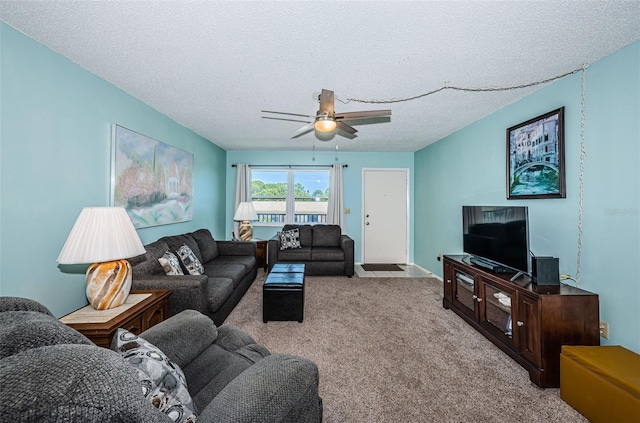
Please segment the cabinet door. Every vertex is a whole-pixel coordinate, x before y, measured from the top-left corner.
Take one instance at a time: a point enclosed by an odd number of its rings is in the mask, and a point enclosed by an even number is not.
[[[165,315],[165,301],[161,301],[161,302],[154,305],[144,312],[142,316],[142,331],[144,331],[166,319],[168,316]]]
[[[455,277],[455,274],[453,270],[453,266],[449,262],[445,260],[444,265],[444,276],[443,280],[444,298],[448,302],[452,302],[453,298],[453,281]]]
[[[453,266],[452,294],[453,298],[453,304],[464,313],[477,320],[478,319],[476,310],[478,295],[476,291],[476,287],[475,280],[473,275]]]
[[[479,290],[481,301],[479,302],[480,308],[480,323],[491,333],[506,343],[514,347],[513,337],[512,318],[513,314],[512,309],[512,300],[515,306],[516,297],[516,291],[513,289],[480,276],[479,279],[481,285]]]
[[[517,305],[517,313],[515,317],[518,334],[518,346],[521,356],[538,366],[541,366],[540,330],[540,321],[539,302],[536,298],[531,298],[525,295],[518,295]]]

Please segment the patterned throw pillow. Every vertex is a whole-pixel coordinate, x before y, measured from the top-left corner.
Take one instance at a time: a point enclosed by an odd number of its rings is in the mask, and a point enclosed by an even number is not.
[[[144,396],[157,408],[175,422],[192,423],[196,421],[196,410],[187,388],[186,380],[182,371],[179,367],[168,359],[166,355],[151,343],[124,329],[119,328],[116,333],[111,344],[111,349],[117,352],[131,365],[136,369]]]
[[[204,274],[204,266],[200,262],[193,251],[185,244],[184,244],[176,251],[182,263],[189,273],[191,275],[200,275]]]
[[[297,248],[302,248],[299,239],[299,232],[298,228],[279,232],[278,231],[278,235],[280,239],[280,250],[292,249]]]
[[[162,257],[158,259],[165,272],[166,275],[184,275],[179,262],[178,258],[170,251],[166,251]]]

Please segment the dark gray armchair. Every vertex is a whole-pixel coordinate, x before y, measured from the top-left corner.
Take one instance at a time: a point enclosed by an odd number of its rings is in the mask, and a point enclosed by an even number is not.
[[[153,407],[143,395],[136,371],[119,353],[94,345],[83,335],[58,321],[39,303],[22,298],[0,297],[0,379],[3,385],[0,415],[3,421],[73,422],[171,422],[169,418]],[[188,390],[197,409],[197,422],[322,422],[322,402],[318,394],[318,369],[314,363],[301,357],[271,353],[264,347],[256,343],[248,334],[233,326],[216,327],[210,318],[193,310],[185,310],[139,335],[157,347],[182,369],[188,384]]]

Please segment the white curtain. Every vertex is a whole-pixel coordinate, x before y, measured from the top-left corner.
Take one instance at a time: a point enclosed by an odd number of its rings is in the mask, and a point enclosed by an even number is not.
[[[240,203],[244,201],[251,201],[251,172],[249,164],[237,164],[236,192],[235,201],[232,217],[235,213]],[[233,226],[233,231],[236,237],[239,237],[239,222],[234,221]]]
[[[333,164],[330,171],[329,191],[328,206],[327,223],[339,225],[343,234],[345,231],[344,206],[343,193],[343,166],[340,164]]]

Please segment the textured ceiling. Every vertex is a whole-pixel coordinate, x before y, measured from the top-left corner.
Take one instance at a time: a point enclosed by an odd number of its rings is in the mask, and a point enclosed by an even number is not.
[[[541,88],[542,85],[510,91],[474,93],[445,90],[418,99],[390,104],[371,104],[346,101],[350,98],[370,100],[407,98],[435,90],[445,85],[468,87],[512,86],[553,77],[589,64],[633,42],[640,39],[640,1],[454,1],[394,2],[314,1],[310,2],[166,1],[0,1],[0,19],[223,148],[233,150],[323,150],[364,151],[415,151]],[[322,88],[335,91],[337,112],[390,108],[394,112],[389,122],[355,125],[359,136],[351,140],[337,135],[321,141],[313,131],[293,140],[290,134],[304,123],[261,119],[263,109],[314,115],[318,107],[317,96]]]

